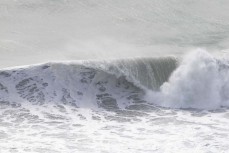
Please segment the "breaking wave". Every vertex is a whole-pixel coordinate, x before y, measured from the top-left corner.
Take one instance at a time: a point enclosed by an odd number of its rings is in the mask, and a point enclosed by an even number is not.
[[[211,55],[207,52],[202,50],[197,50],[185,56],[179,66],[172,74],[169,79],[169,81],[164,83],[160,88],[160,92],[150,92],[148,95],[148,99],[153,99],[153,102],[161,106],[175,108],[187,108],[210,109],[215,109],[219,108],[223,106],[229,106],[229,61],[226,59],[222,59],[216,58]]]
[[[153,109],[156,105],[166,107],[177,108],[215,109],[220,107],[229,105],[229,80],[228,76],[229,70],[229,60],[216,58],[205,51],[199,50],[189,54],[180,61],[176,58],[172,57],[150,58],[143,58],[125,59],[105,61],[87,61],[67,62],[47,63],[16,68],[4,69],[0,71],[0,97],[1,103],[14,102],[22,102],[26,101],[35,104],[43,105],[52,102],[68,104],[78,107],[88,107],[103,108],[108,110],[125,109]]]

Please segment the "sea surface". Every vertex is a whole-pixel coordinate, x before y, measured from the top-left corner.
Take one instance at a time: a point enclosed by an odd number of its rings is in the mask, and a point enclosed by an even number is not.
[[[0,0],[0,153],[148,153],[229,153],[229,56],[229,1],[225,0],[212,1],[202,0],[189,0],[185,1],[175,0],[74,0]]]

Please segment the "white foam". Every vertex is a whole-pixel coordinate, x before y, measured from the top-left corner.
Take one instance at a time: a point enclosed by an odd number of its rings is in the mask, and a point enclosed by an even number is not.
[[[160,88],[160,92],[151,92],[147,95],[147,99],[161,106],[167,107],[178,108],[187,108],[210,109],[214,109],[218,108],[222,106],[228,106],[228,91],[229,87],[228,74],[229,68],[226,61],[222,59],[218,59],[214,57],[210,54],[203,50],[199,49],[195,51],[190,53],[184,57],[179,67],[174,71],[169,80],[169,81],[164,83]]]

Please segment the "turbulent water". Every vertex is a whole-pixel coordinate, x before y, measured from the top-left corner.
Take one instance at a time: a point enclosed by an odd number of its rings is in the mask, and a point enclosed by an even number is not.
[[[200,1],[194,0],[181,1],[177,0],[163,0],[157,1],[145,0],[15,0],[0,0],[0,127],[0,153],[85,153],[89,152],[102,153],[171,153],[195,152],[202,153],[229,152],[229,59],[227,54],[229,45],[228,37],[229,31],[229,4],[227,0],[210,1],[204,0]]]
[[[2,152],[108,152],[185,152],[190,152],[194,149],[198,152],[227,152],[229,148],[228,137],[229,112],[226,108],[229,104],[228,92],[229,84],[228,76],[229,70],[229,61],[222,59],[217,59],[204,51],[196,51],[180,61],[174,57],[160,58],[140,58],[105,61],[83,61],[63,63],[49,63],[1,70],[0,75],[1,125],[1,136],[0,143]]]

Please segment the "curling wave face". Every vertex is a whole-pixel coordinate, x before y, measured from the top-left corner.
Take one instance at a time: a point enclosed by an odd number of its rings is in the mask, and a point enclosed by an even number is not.
[[[155,104],[159,106],[174,108],[216,109],[225,106],[229,106],[229,99],[228,95],[229,83],[228,77],[229,69],[228,61],[216,58],[204,51],[199,50],[187,55],[180,63],[175,57],[153,58],[140,58],[105,61],[83,61],[63,63],[51,63],[1,70],[0,75],[0,100],[3,102],[27,101],[33,104],[46,104],[50,102],[69,104],[78,107],[88,107],[103,108],[108,110],[123,109],[149,109]]]
[[[171,57],[172,58],[160,58],[156,59],[146,58],[105,61],[84,61],[64,63],[49,63],[19,68],[15,68],[8,70],[3,70],[0,72],[1,84],[1,101],[28,101],[34,104],[44,104],[50,102],[62,103],[74,105],[78,107],[100,107],[111,110],[123,107],[129,107],[130,103],[146,103],[143,97],[146,89],[151,90],[157,90],[161,84],[167,80],[169,76],[176,66],[176,59]]]

